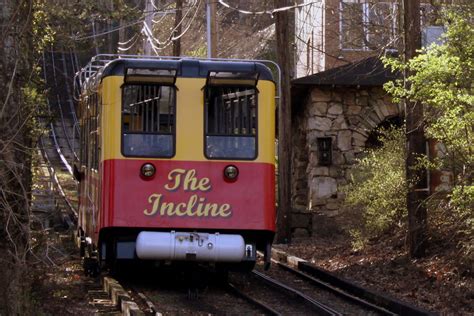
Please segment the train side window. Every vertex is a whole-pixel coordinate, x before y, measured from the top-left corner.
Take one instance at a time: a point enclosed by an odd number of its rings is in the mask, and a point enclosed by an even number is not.
[[[251,160],[257,158],[257,105],[258,93],[257,89],[253,87],[237,86],[209,86],[206,88],[205,101],[205,154],[208,159],[234,159]]]
[[[174,156],[175,146],[175,120],[176,92],[174,86],[168,86],[152,84],[127,84],[122,87],[122,152],[124,156],[147,157],[164,157],[168,158]]]

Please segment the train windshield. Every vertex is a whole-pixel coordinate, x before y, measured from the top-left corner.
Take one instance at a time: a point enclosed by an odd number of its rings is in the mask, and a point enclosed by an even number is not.
[[[206,90],[205,107],[205,135],[206,157],[210,159],[255,159],[257,155],[257,141],[256,137],[257,129],[257,90],[253,87],[246,87],[208,86]]]
[[[168,158],[174,156],[175,118],[175,110],[176,104],[175,87],[152,84],[127,84],[122,87],[122,151],[124,156],[151,157],[164,157]]]

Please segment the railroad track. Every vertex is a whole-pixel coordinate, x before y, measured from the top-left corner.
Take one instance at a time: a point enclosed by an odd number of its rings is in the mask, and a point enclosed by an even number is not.
[[[190,281],[194,277],[182,274],[182,269],[171,271],[164,270],[155,270],[153,272],[135,268],[145,274],[132,275],[120,280],[124,287],[135,294],[130,294],[136,297],[135,301],[142,301],[141,305],[150,313],[193,314],[254,314],[277,315],[341,315],[346,314],[357,315],[385,315],[390,313],[375,312],[364,308],[357,308],[346,302],[330,302],[334,298],[327,294],[321,297],[315,297],[312,292],[316,291],[300,284],[289,284],[258,271],[247,274],[237,273],[230,273],[229,282],[222,282],[217,275],[205,270],[197,269],[197,279]],[[190,291],[196,295],[189,295]]]
[[[357,296],[349,294],[349,293],[335,286],[316,278],[302,272],[287,265],[280,262],[274,263],[280,268],[318,287],[333,293],[338,296],[344,300],[350,301],[360,306],[369,311],[377,313],[381,315],[398,315],[392,312],[381,306],[372,303]]]
[[[322,295],[314,295],[314,289],[309,289],[306,285],[298,284],[291,284],[287,279],[283,280],[279,277],[270,276],[269,274],[254,270],[250,275],[231,276],[231,285],[241,296],[245,297],[255,304],[257,304],[269,314],[276,315],[340,315],[347,314],[347,308],[340,303],[336,305],[330,302],[330,297]]]
[[[42,154],[44,160],[48,166],[52,187],[55,187],[54,194],[62,201],[64,214],[69,214],[70,220],[64,215],[66,221],[70,223],[77,221],[77,206],[76,185],[72,177],[73,170],[72,166],[73,162],[77,157],[78,142],[77,121],[75,114],[74,105],[71,97],[67,97],[72,91],[72,84],[71,79],[76,66],[75,54],[71,50],[69,55],[62,52],[53,52],[43,53],[43,76],[46,86],[50,90],[47,99],[48,110],[50,114],[50,118],[40,118],[47,132],[40,139],[38,146]]]
[[[72,163],[78,158],[76,153],[79,148],[78,138],[80,134],[72,96],[74,87],[71,80],[78,68],[76,55],[72,50],[68,53],[62,52],[49,52],[43,54],[43,77],[49,92],[47,100],[49,116],[39,118],[46,131],[38,140],[38,173],[35,185],[37,189],[33,191],[33,214],[39,230],[49,227],[59,213],[61,221],[70,229],[75,230],[78,217],[77,207],[76,184],[72,176]],[[96,315],[145,315],[118,281],[108,276],[103,276],[99,279],[92,279],[84,285],[89,303],[96,309]]]
[[[271,314],[268,309],[263,307],[257,303],[251,302],[246,298],[236,289],[231,289],[229,285],[218,281],[213,277],[205,278],[197,285],[191,281],[184,279],[180,269],[173,272],[156,271],[148,276],[134,276],[132,280],[127,280],[117,277],[145,313],[152,315],[164,314],[179,315],[221,315],[228,314],[235,315],[240,314],[244,315]],[[199,272],[202,276],[203,271]]]
[[[324,290],[335,297],[329,300],[339,306],[338,301],[345,302],[349,304],[344,313],[350,312],[350,314],[355,314],[357,310],[366,313],[381,315],[432,315],[431,313],[412,305],[393,298],[389,296],[360,286],[352,282],[339,277],[332,273],[311,264],[303,260],[298,260],[290,265],[272,259],[273,264],[272,275],[280,275],[277,277],[291,280],[290,276],[282,277],[282,273],[286,273],[295,277],[300,283],[304,282],[310,284],[314,289],[313,294],[317,289]]]
[[[347,287],[337,286],[327,280],[322,280],[307,274],[312,272],[307,268],[308,273],[304,273],[285,264],[274,262],[272,269],[265,273],[261,272],[262,267],[257,265],[257,270],[249,274],[230,273],[229,282],[222,282],[218,274],[200,268],[196,265],[183,267],[173,270],[168,267],[155,268],[129,267],[126,274],[117,278],[131,298],[145,314],[154,315],[158,313],[183,314],[254,314],[277,315],[427,315],[430,313],[406,305],[396,311],[392,310],[394,306],[386,307],[387,303],[378,297],[374,297],[377,303],[354,294]],[[197,271],[194,275],[182,271]]]

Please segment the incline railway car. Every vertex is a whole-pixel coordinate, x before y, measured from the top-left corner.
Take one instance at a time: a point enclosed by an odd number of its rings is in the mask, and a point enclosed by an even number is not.
[[[80,203],[78,235],[87,271],[96,272],[99,265],[109,267],[123,260],[186,261],[209,262],[251,267],[255,262],[257,249],[263,250],[269,263],[270,249],[275,230],[275,97],[276,87],[271,70],[258,61],[218,61],[191,59],[169,59],[122,56],[115,58],[97,57],[78,75],[81,86],[79,112],[81,131],[81,149],[80,160],[75,166],[75,176],[80,182]]]

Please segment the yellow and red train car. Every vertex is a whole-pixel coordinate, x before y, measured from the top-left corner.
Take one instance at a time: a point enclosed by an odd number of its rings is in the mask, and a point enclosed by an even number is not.
[[[84,70],[87,78],[83,78],[79,109],[81,130],[81,155],[75,169],[80,185],[79,237],[82,251],[89,263],[96,262],[109,266],[122,260],[191,261],[225,263],[252,266],[256,259],[256,249],[262,250],[269,261],[269,253],[275,230],[275,83],[271,70],[259,61],[216,61],[192,59],[127,58],[121,57]]]

